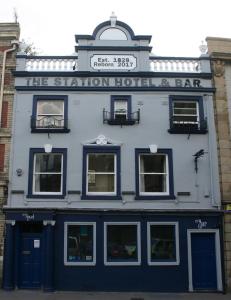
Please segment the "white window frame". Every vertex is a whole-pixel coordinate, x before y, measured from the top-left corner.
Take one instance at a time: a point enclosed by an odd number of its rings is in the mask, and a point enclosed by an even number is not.
[[[104,222],[104,265],[109,266],[136,266],[141,265],[141,243],[140,226],[140,222]],[[107,261],[107,226],[109,225],[118,225],[116,226],[125,225],[136,225],[137,231],[137,261],[132,261],[134,262],[128,261],[119,261],[113,262]]]
[[[222,280],[221,261],[220,236],[219,231],[219,230],[220,229],[188,229],[187,232],[188,253],[188,267],[189,287],[189,291],[192,292],[194,291],[193,283],[192,270],[192,263],[191,234],[194,233],[215,233],[215,244],[216,260],[217,280],[217,288],[218,292],[223,290]]]
[[[61,155],[61,172],[37,172],[35,171],[36,165],[36,155],[40,154],[45,154],[47,153],[42,153],[38,152],[40,153],[34,153],[33,162],[33,176],[32,191],[33,195],[62,195],[63,193],[63,164],[64,154],[62,153],[57,152],[53,152],[46,155],[54,155],[58,154]],[[61,175],[60,188],[60,192],[36,192],[35,189],[35,181],[36,175],[43,175],[41,174],[54,175]]]
[[[139,195],[144,196],[151,196],[158,195],[162,196],[165,195],[169,195],[169,159],[168,154],[164,153],[139,153],[139,175],[138,173],[139,179]],[[158,155],[165,156],[166,170],[166,172],[164,173],[153,173],[141,172],[141,156],[143,155],[155,156]],[[142,192],[141,189],[141,175],[145,175],[143,174],[150,175],[165,175],[166,183],[166,192]]]
[[[64,265],[71,266],[77,265],[80,266],[95,266],[96,264],[96,222],[65,222],[64,225]],[[67,242],[68,226],[71,225],[89,225],[93,226],[93,260],[89,262],[88,261],[84,262],[69,262],[67,259],[67,248],[68,244]]]
[[[62,116],[62,118],[63,126],[59,127],[52,126],[52,129],[57,129],[55,128],[59,129],[64,127],[65,118],[65,114],[64,110],[65,110],[64,100],[57,100],[59,99],[55,100],[56,99],[48,100],[42,99],[37,101],[36,116],[36,122],[38,122],[38,118],[41,117],[41,118],[46,117],[48,117],[48,121],[50,116],[51,117],[54,116],[54,117],[58,116]],[[62,107],[63,113],[61,114],[39,114],[38,111],[39,102],[44,102],[51,103],[53,100],[53,102],[57,101],[62,102]],[[48,126],[44,126],[40,127],[36,125],[37,128],[46,129],[50,127]],[[51,125],[53,125],[52,123]]]
[[[166,266],[179,265],[180,263],[179,243],[179,227],[178,222],[147,222],[147,253],[148,265],[153,266]],[[155,225],[153,226],[157,225],[157,226],[161,225],[165,226],[166,225],[171,225],[175,227],[175,246],[176,260],[174,261],[152,261],[151,258],[151,226]]]
[[[87,158],[86,159],[87,164],[86,169],[86,195],[113,195],[113,196],[117,194],[117,154],[115,153],[99,152],[101,153],[96,152],[86,153]],[[114,172],[92,172],[92,170],[89,171],[89,155],[93,155],[92,154],[112,155],[114,156]],[[114,191],[112,192],[89,192],[88,188],[89,186],[88,173],[93,179],[94,175],[114,175]]]
[[[173,100],[173,104],[172,111],[173,118],[176,117],[196,117],[197,121],[196,122],[192,121],[173,121],[173,124],[191,124],[195,125],[196,123],[198,126],[200,118],[199,113],[199,105],[198,101],[194,101],[192,100],[188,101],[184,100]],[[176,103],[195,103],[196,105],[196,115],[190,114],[175,114],[174,111],[174,104]],[[189,109],[191,108],[186,108]]]

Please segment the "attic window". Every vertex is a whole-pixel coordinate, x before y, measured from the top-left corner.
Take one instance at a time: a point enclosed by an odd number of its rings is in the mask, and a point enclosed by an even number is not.
[[[115,28],[109,28],[105,30],[104,30],[100,36],[100,40],[128,40],[127,36],[126,35],[122,30]]]

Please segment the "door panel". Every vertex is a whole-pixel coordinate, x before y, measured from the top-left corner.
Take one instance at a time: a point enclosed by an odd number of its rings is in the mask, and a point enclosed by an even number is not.
[[[23,233],[22,235],[20,251],[19,256],[19,288],[41,288],[41,235],[35,234],[37,235]]]
[[[194,290],[217,290],[217,277],[216,258],[215,237],[215,233],[191,233],[191,243],[192,265],[192,281]]]

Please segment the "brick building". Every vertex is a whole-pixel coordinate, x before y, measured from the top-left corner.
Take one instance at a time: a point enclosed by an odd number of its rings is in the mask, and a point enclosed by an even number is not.
[[[229,290],[231,287],[231,141],[230,137],[231,121],[231,39],[212,37],[207,38],[208,51],[211,56],[213,69],[213,75],[216,92],[214,98],[215,118],[218,142],[220,175],[221,197],[223,208],[225,212],[224,217],[224,254],[225,258],[226,284]]]
[[[15,57],[15,51],[17,47],[17,42],[19,38],[20,29],[18,23],[0,23],[0,91],[0,256],[4,255],[3,254],[3,239],[4,217],[1,209],[3,205],[6,201],[8,186],[9,156],[11,136],[12,112],[12,107],[14,95],[14,84],[12,72],[15,68],[16,64]]]

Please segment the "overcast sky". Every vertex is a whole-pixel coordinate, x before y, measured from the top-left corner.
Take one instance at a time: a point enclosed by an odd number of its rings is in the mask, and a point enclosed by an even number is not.
[[[152,39],[151,44],[153,48],[152,52],[157,55],[164,56],[199,56],[200,52],[198,47],[207,36],[215,36],[231,38],[231,0],[116,0],[67,0],[63,1],[57,0],[0,0],[0,22],[14,22],[14,8],[16,9],[21,29],[21,39],[31,40],[42,55],[67,55],[73,53],[75,44],[74,34],[91,34],[96,26],[100,23],[109,19],[112,11],[114,11],[118,19],[128,24],[133,30],[136,35],[152,35]]]

